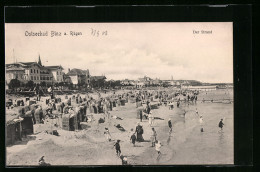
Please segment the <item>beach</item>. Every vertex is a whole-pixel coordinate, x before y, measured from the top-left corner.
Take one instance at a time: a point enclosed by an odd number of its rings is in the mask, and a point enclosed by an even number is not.
[[[89,165],[122,165],[121,159],[117,157],[114,147],[116,140],[121,140],[120,144],[122,155],[126,156],[130,165],[181,165],[192,164],[196,165],[227,164],[234,164],[234,135],[233,122],[234,118],[233,103],[220,103],[219,100],[226,99],[233,99],[233,90],[223,89],[205,92],[201,91],[199,95],[197,103],[189,104],[182,102],[178,109],[175,101],[173,110],[170,110],[168,106],[161,105],[158,109],[153,109],[151,114],[164,120],[155,119],[151,128],[148,124],[148,120],[143,119],[142,123],[137,117],[137,109],[135,103],[126,103],[125,106],[119,106],[110,111],[110,115],[122,118],[122,120],[112,118],[106,119],[104,123],[98,124],[98,119],[106,116],[103,113],[99,114],[94,114],[95,121],[87,123],[90,127],[84,130],[72,131],[67,131],[60,128],[61,123],[61,119],[56,123],[60,124],[58,127],[52,126],[55,121],[51,120],[43,124],[34,124],[34,133],[21,141],[6,147],[6,166],[37,166],[39,158],[45,156],[45,161],[54,166],[65,166],[78,165],[82,166]],[[145,142],[137,142],[134,148],[130,141],[130,136],[134,132],[138,122],[143,126]],[[157,153],[154,147],[151,147],[150,136],[152,127],[154,127],[157,133],[157,139],[161,141],[162,145],[161,149],[162,155],[157,160]],[[107,141],[104,133],[105,127],[109,128],[112,138],[111,142]],[[51,128],[57,130],[60,136],[51,135],[43,132]],[[204,132],[200,131],[199,115],[203,115],[203,126]],[[224,119],[224,126],[223,131],[219,132],[220,128],[218,126],[220,119]],[[171,119],[173,126],[173,132],[169,134],[168,120]],[[127,131],[123,132],[114,127],[119,123]],[[218,100],[215,102],[202,102],[203,98],[209,100]],[[121,90],[115,93],[119,94],[126,91]],[[94,93],[90,95],[95,98],[98,95]],[[44,104],[45,97],[42,97],[41,103]],[[60,99],[64,99],[64,95],[59,95]],[[199,116],[195,113],[197,108]],[[112,92],[106,94],[109,96]]]

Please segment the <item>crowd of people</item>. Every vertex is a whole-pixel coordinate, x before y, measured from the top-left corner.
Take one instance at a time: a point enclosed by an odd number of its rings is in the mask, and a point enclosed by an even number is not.
[[[169,110],[174,110],[174,102],[176,102],[176,108],[182,108],[182,104],[186,105],[197,101],[198,91],[178,91],[173,93],[165,91],[147,91],[133,90],[125,93],[119,94],[113,93],[112,95],[108,94],[102,97],[100,93],[97,92],[97,97],[96,99],[87,94],[83,97],[80,95],[65,96],[65,100],[63,102],[60,97],[54,95],[52,88],[49,89],[50,97],[45,103],[46,105],[44,113],[40,105],[36,108],[35,113],[41,114],[40,119],[40,123],[44,123],[46,118],[55,117],[52,111],[58,110],[62,114],[73,114],[79,106],[84,106],[83,110],[85,115],[81,120],[82,121],[89,122],[93,120],[87,116],[90,114],[95,114],[102,113],[106,119],[114,118],[119,120],[123,120],[123,118],[115,116],[111,116],[109,111],[115,110],[119,107],[130,101],[130,99],[134,97],[137,108],[142,107],[142,108],[139,112],[139,118],[140,120],[131,134],[130,139],[131,144],[135,147],[137,142],[144,142],[145,140],[143,137],[144,129],[140,122],[147,118],[148,121],[148,125],[151,129],[151,133],[150,138],[151,146],[154,147],[158,155],[157,159],[161,158],[161,151],[162,143],[158,139],[157,133],[154,126],[154,120],[156,119],[165,120],[159,117],[155,117],[153,114],[151,101],[152,103],[155,98],[158,101],[157,106],[169,106]],[[116,154],[122,161],[122,165],[128,165],[127,156],[123,156],[121,151],[120,144],[121,139],[116,139],[117,140],[114,145]],[[199,118],[200,132],[205,132],[203,127],[204,123],[203,117],[196,108],[195,113]],[[107,141],[110,142],[112,141],[112,137],[108,127],[105,127],[104,135]],[[170,118],[167,123],[169,128],[169,137],[173,131],[173,123]],[[224,124],[222,118],[218,126],[222,132]],[[36,101],[39,102],[41,99],[39,92],[36,89],[37,95]],[[115,127],[119,128],[124,128],[120,124]],[[72,107],[72,100],[74,100],[74,103]],[[25,103],[21,101],[21,106]],[[17,106],[14,102],[12,106]],[[187,113],[184,109],[184,115]]]

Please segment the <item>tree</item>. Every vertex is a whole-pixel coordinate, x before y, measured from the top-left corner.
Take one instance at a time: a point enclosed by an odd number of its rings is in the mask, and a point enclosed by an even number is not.
[[[9,88],[14,89],[20,87],[21,83],[18,79],[12,79],[9,84]]]
[[[44,81],[39,84],[43,87],[47,86],[46,85],[46,82]]]
[[[63,82],[58,83],[59,86],[64,86],[66,84]]]
[[[31,80],[27,82],[26,87],[31,88],[33,88],[35,84],[33,84],[35,83]]]

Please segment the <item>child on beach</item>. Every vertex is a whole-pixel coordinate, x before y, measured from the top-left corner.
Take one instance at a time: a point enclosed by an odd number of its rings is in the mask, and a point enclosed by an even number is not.
[[[130,142],[131,140],[134,147],[135,147],[136,138],[135,133],[133,133],[130,138]]]
[[[118,139],[114,146],[115,147],[117,156],[120,157],[121,151],[119,142],[121,141],[119,140]]]
[[[154,122],[152,121],[154,121],[154,117],[153,116],[151,111],[149,115],[148,114],[149,124],[150,128],[151,126]]]
[[[120,158],[122,162],[122,165],[127,165],[128,164],[127,161],[127,157],[122,155],[121,154]]]
[[[106,138],[110,143],[111,139],[111,135],[108,128],[105,128],[105,132],[104,133],[106,137]]]
[[[219,123],[219,127],[221,128],[220,130],[221,132],[224,125],[223,120],[223,119],[221,119]]]
[[[158,158],[162,155],[161,154],[160,150],[162,145],[161,145],[160,141],[156,140],[155,144],[155,148],[158,154],[157,160],[158,159],[160,159]]]

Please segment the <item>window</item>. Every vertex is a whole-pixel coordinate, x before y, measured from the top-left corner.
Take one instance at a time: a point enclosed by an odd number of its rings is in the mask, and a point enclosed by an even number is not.
[[[37,75],[37,80],[39,80],[39,77]],[[38,73],[38,70],[37,71]]]
[[[33,73],[33,70],[31,68],[31,73]]]
[[[38,74],[38,69],[37,72]]]
[[[36,80],[36,76],[34,76],[34,80]]]
[[[31,80],[33,80],[33,76],[31,76]]]
[[[34,72],[35,74],[35,70],[34,68]]]
[[[42,77],[40,77],[40,80],[42,80]]]

